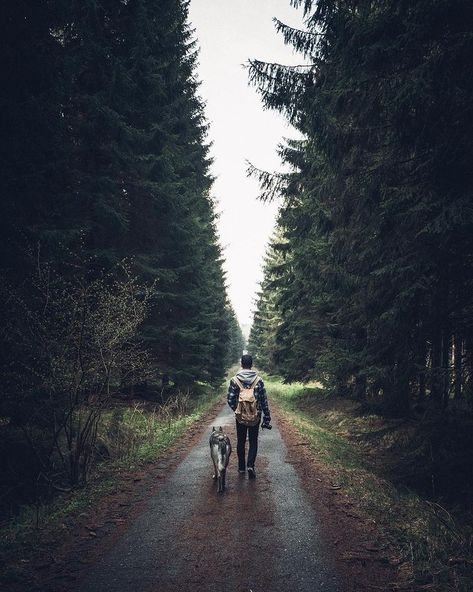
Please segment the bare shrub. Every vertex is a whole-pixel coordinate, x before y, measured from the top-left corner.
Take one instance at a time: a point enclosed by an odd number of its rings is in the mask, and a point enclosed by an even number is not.
[[[151,366],[143,347],[136,339],[138,328],[145,318],[152,290],[139,284],[124,264],[112,275],[89,279],[79,273],[65,277],[53,273],[48,264],[39,264],[29,283],[15,288],[2,281],[3,318],[2,349],[2,370],[5,378],[1,414],[22,431],[39,463],[42,475],[51,487],[76,486],[86,481],[94,453],[99,419],[112,394],[127,377],[147,379]]]

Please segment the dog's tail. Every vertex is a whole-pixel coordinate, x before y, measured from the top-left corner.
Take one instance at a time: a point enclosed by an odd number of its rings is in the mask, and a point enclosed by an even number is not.
[[[228,463],[228,457],[227,459],[228,454],[227,445],[226,441],[222,439],[222,440],[219,441],[218,446],[219,465],[218,469],[225,472],[226,466]]]

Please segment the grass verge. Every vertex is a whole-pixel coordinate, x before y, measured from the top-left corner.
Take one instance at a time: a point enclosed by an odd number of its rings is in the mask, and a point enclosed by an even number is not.
[[[265,381],[269,394],[303,436],[320,460],[329,468],[337,482],[367,515],[375,519],[387,538],[400,549],[401,559],[400,569],[404,585],[392,589],[409,590],[435,590],[441,592],[470,592],[473,588],[473,522],[471,514],[463,508],[445,507],[387,479],[382,466],[387,456],[383,446],[384,432],[389,431],[391,440],[396,437],[401,440],[406,428],[386,425],[387,421],[376,415],[363,415],[356,403],[344,400],[326,398],[322,390],[316,386],[310,387],[299,384],[286,385],[274,378]]]
[[[34,565],[43,562],[45,553],[54,558],[55,549],[60,543],[63,533],[73,529],[79,518],[83,518],[106,496],[116,491],[123,476],[152,462],[158,462],[160,457],[185,430],[199,420],[218,402],[219,396],[216,390],[207,388],[198,396],[180,395],[174,396],[161,405],[138,402],[128,406],[122,405],[103,411],[98,433],[99,451],[106,451],[106,459],[98,463],[85,487],[60,496],[50,503],[25,506],[17,516],[0,529],[0,562],[4,567],[0,572],[0,589],[21,589],[27,585],[32,591],[31,578]]]

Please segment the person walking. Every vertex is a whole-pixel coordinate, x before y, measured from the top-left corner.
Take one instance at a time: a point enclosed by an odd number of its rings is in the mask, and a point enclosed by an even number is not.
[[[258,437],[260,422],[263,415],[262,428],[271,429],[271,417],[263,381],[252,368],[253,363],[252,356],[248,354],[244,354],[241,359],[241,369],[230,381],[227,398],[228,404],[235,413],[236,417],[238,472],[243,474],[247,471],[250,479],[256,478],[255,463],[258,447]],[[245,447],[248,436],[249,446],[247,461],[245,464]]]

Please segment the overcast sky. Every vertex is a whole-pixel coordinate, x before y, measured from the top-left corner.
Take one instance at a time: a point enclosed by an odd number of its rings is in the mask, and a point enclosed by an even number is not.
[[[275,31],[272,16],[292,26],[301,27],[301,12],[291,7],[288,0],[191,0],[189,17],[200,47],[198,75],[202,83],[200,93],[206,104],[206,115],[210,123],[209,140],[213,142],[211,153],[214,159],[212,173],[217,178],[212,189],[220,215],[219,224],[220,238],[226,263],[225,267],[230,298],[241,324],[250,324],[258,285],[262,278],[262,262],[268,240],[274,227],[277,210],[277,204],[265,205],[258,201],[259,188],[256,180],[246,178],[246,160],[259,168],[273,171],[281,168],[276,152],[277,144],[285,137],[293,137],[295,133],[278,113],[263,110],[260,99],[254,88],[248,86],[248,72],[241,66],[251,58],[288,64],[300,63],[301,58],[295,55]]]

